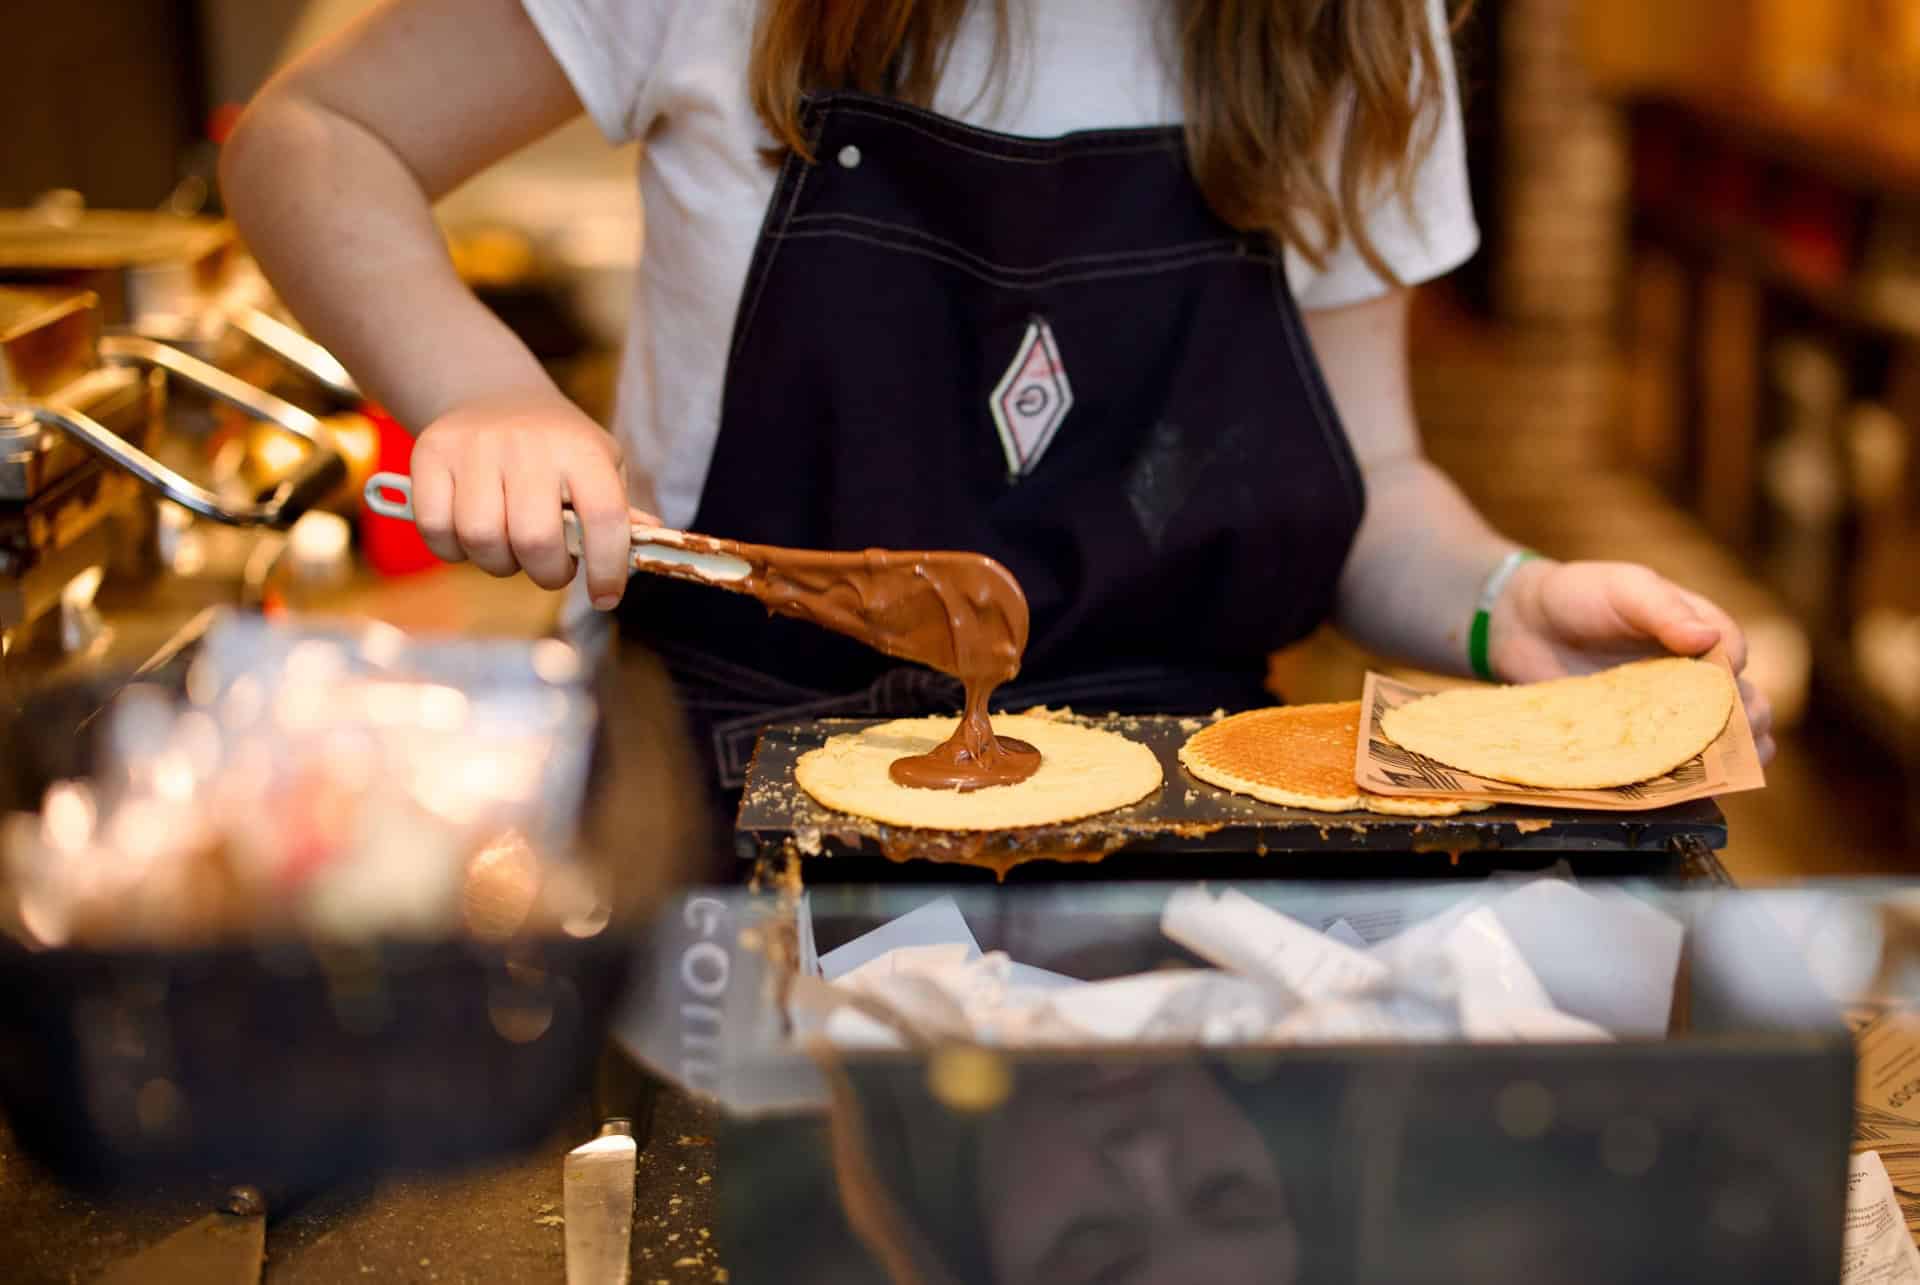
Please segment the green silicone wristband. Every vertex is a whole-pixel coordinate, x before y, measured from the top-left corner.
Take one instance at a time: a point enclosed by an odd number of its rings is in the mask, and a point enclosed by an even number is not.
[[[1491,612],[1500,595],[1519,566],[1538,555],[1526,550],[1519,550],[1510,554],[1489,577],[1483,588],[1470,627],[1468,639],[1468,657],[1472,671],[1476,677],[1486,682],[1496,681],[1490,662],[1489,649]]]
[[[1473,617],[1468,640],[1469,658],[1474,676],[1485,682],[1494,682],[1494,676],[1491,670],[1488,652],[1490,625],[1490,613],[1479,609]]]

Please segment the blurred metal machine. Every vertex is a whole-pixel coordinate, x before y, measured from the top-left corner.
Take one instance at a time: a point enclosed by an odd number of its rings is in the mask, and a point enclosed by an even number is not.
[[[239,242],[232,226],[219,220],[130,211],[88,210],[54,197],[35,209],[0,211],[0,282],[86,289],[100,296],[103,321],[109,330],[167,344],[272,390],[321,415],[357,405],[360,394],[337,359],[285,321],[265,280]]]
[[[113,340],[145,340],[193,358],[318,417],[349,468],[337,492],[325,498],[330,506],[350,513],[353,498],[374,466],[376,431],[357,388],[337,359],[295,327],[228,222],[164,213],[87,209],[71,194],[53,194],[32,209],[0,211],[0,285],[83,290],[98,296],[102,331]],[[173,436],[200,446],[204,455],[227,449],[226,472],[262,488],[298,468],[304,450],[252,406],[231,414],[233,400],[216,394],[210,403],[194,398],[170,398],[166,422]],[[174,364],[169,372],[190,387],[200,383]]]
[[[166,586],[158,551],[159,501],[163,496],[185,512],[226,525],[284,529],[342,485],[347,469],[324,424],[310,413],[178,350],[135,336],[104,336],[97,295],[73,290],[0,289],[0,662],[17,669],[31,656],[71,656],[91,648],[103,635],[98,605],[103,589],[117,590],[123,599],[154,596]],[[297,467],[255,495],[208,489],[159,457],[169,391],[184,384],[301,442]]]
[[[82,210],[54,200],[32,210],[0,212],[0,677],[46,672],[106,647],[109,616],[145,618],[125,643],[152,651],[204,607],[245,601],[244,574],[183,593],[172,543],[195,522],[282,532],[309,510],[352,496],[350,455],[371,466],[373,436],[351,381],[332,356],[273,313],[272,294],[225,223],[170,215]],[[236,536],[234,566],[247,567],[253,545]]]
[[[151,511],[134,476],[108,467],[81,440],[47,428],[39,419],[42,406],[84,417],[100,431],[136,450],[146,447],[161,395],[159,375],[99,363],[99,311],[92,296],[77,292],[32,292],[0,288],[0,449],[0,637],[9,656],[34,642],[33,627],[56,611],[70,586],[93,567],[140,573],[139,553],[153,527]]]

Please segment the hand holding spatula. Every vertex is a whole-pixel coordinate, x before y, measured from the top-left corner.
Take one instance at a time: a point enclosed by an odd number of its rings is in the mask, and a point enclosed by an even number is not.
[[[748,544],[650,525],[633,526],[628,570],[689,580],[755,597],[772,612],[799,618],[853,638],[884,653],[960,677],[991,675],[989,681],[1001,683],[1015,674],[1028,637],[1028,607],[1017,580],[1001,564],[974,552],[832,552]],[[413,521],[411,478],[393,472],[373,475],[364,489],[368,507],[380,516]],[[577,559],[583,552],[579,516],[566,507],[562,520],[567,549]]]

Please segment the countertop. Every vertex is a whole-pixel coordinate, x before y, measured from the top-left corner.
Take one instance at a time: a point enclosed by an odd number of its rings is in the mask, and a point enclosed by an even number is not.
[[[524,1157],[484,1170],[455,1175],[389,1180],[325,1192],[269,1220],[264,1281],[272,1285],[336,1284],[345,1281],[481,1283],[563,1281],[562,1160],[568,1149],[593,1135],[594,1121],[584,1100],[564,1131]],[[101,1201],[78,1195],[55,1184],[21,1154],[4,1122],[0,1122],[0,1257],[7,1280],[24,1284],[88,1281],[117,1262],[193,1223],[221,1193],[166,1190],[140,1201]],[[711,1113],[681,1094],[662,1094],[650,1139],[639,1155],[632,1258],[636,1285],[727,1281],[715,1235],[715,1153]]]

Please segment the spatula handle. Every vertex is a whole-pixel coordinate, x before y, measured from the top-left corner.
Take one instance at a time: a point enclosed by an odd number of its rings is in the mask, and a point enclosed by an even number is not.
[[[685,533],[662,527],[634,526],[631,535],[629,570],[669,575],[691,575],[720,587],[731,587],[751,576],[752,567],[744,559],[699,548]],[[369,510],[381,516],[411,522],[415,520],[410,476],[386,472],[373,475],[364,487],[364,498]],[[562,520],[565,545],[571,557],[583,557],[583,536],[579,518],[571,507],[562,506]]]
[[[368,480],[363,493],[368,508],[377,515],[410,522],[415,521],[411,479],[406,475],[388,472],[375,474]],[[582,530],[577,514],[569,507],[562,507],[563,536],[568,553],[576,559],[584,555]]]

